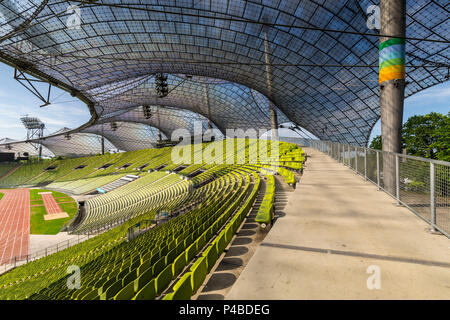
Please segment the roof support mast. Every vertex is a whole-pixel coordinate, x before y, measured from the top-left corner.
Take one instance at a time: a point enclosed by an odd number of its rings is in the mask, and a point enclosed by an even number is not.
[[[211,113],[209,101],[208,90],[208,86],[205,82],[203,85],[204,90],[205,102],[207,108],[208,122],[208,129],[212,129],[211,117]]]
[[[269,106],[270,116],[271,130],[271,134],[272,140],[278,140],[278,125],[277,114],[272,102],[271,103],[272,95],[271,72],[269,54],[269,47],[267,33],[267,28],[265,25],[264,30],[264,40],[265,54],[266,76],[267,85],[269,96]]]
[[[162,141],[161,127],[160,110],[160,106],[156,106],[156,110],[158,119],[158,143],[161,143]]]
[[[405,47],[406,25],[406,0],[380,0],[380,33],[394,36],[392,37],[380,37],[380,43],[379,52],[380,56],[379,63],[380,108],[381,116],[382,146],[383,151],[397,153],[401,153],[401,133],[403,114],[405,86]],[[396,168],[395,155],[383,155],[383,165],[384,187],[390,194],[395,194],[396,186]]]
[[[104,146],[105,148],[104,139],[104,125],[102,122],[101,127],[102,132],[101,137],[101,154],[103,155],[105,154],[105,150]]]

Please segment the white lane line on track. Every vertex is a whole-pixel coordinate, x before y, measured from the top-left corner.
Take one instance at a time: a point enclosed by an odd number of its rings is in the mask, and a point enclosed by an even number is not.
[[[9,243],[9,236],[11,228],[12,223],[9,222],[12,217],[11,213],[10,215],[10,210],[14,196],[14,193],[10,191],[10,192],[5,193],[6,201],[7,202],[2,204],[4,217],[6,220],[4,224],[2,223],[3,227],[4,227],[2,231],[2,239],[5,243]],[[5,246],[1,257],[3,263],[3,261],[7,261],[7,257],[4,255],[7,255],[7,250],[9,246]]]
[[[30,213],[29,202],[29,189],[22,189],[20,190],[1,190],[5,194],[0,203],[0,253],[1,251],[0,262],[9,261],[16,256],[21,256],[26,251],[28,254],[29,222]]]

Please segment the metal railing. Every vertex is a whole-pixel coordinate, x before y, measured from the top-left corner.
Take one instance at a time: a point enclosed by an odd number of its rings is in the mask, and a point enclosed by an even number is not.
[[[316,149],[326,154],[347,166],[366,179],[396,199],[398,205],[403,205],[429,224],[431,232],[439,232],[450,238],[450,162],[434,160],[402,154],[386,152],[363,147],[353,146],[336,142],[293,138],[288,140],[297,140],[298,144]],[[383,169],[383,164],[391,166],[392,183],[388,185],[387,176],[389,171]]]
[[[95,235],[91,235],[79,235],[75,238],[65,240],[55,244],[42,249],[38,250],[26,255],[16,256],[8,260],[3,260],[1,264],[0,270],[0,274],[15,268],[21,265],[27,264],[29,262],[34,261],[47,256],[58,252],[66,249],[72,246],[80,243],[93,237]]]

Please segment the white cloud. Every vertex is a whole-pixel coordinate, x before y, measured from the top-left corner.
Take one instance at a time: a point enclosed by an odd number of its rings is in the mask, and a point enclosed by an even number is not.
[[[58,120],[54,118],[50,118],[43,116],[39,116],[39,119],[44,123],[47,125],[65,126],[69,125],[67,124],[69,123],[65,120]]]
[[[75,102],[71,105],[67,104],[52,104],[44,108],[50,112],[53,112],[62,114],[65,116],[75,116],[73,115],[90,117],[90,115],[89,111],[87,107],[83,106],[73,105],[77,102]]]
[[[448,101],[447,102],[450,108],[450,86],[446,87],[438,87],[440,88],[433,87],[420,92],[415,94],[405,100],[409,103],[414,102],[420,102],[435,103]]]

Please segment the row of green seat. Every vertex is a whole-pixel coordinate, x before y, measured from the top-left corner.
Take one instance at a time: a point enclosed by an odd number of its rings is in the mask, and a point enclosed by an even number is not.
[[[223,194],[220,203],[227,200],[227,205],[223,205],[222,208],[217,208],[218,204],[212,196],[209,206],[207,200],[203,210],[199,209],[184,215],[178,217],[148,233],[141,236],[129,243],[123,243],[119,248],[115,248],[109,259],[104,256],[82,269],[83,279],[97,279],[90,281],[93,283],[83,284],[83,290],[72,293],[69,297],[78,299],[99,298],[107,299],[112,297],[113,292],[125,286],[124,279],[126,283],[141,272],[138,282],[144,284],[145,277],[142,272],[146,267],[146,276],[150,275],[149,262],[147,256],[151,259],[152,265],[152,272],[160,272],[163,265],[170,264],[174,260],[174,256],[180,249],[181,243],[186,244],[186,238],[195,235],[200,235],[202,228],[209,217],[209,213],[211,209],[218,213],[228,207],[228,203],[231,198],[227,196],[236,182],[222,185],[227,188],[228,193]],[[41,291],[39,295],[47,295],[51,294],[53,298],[62,298],[62,293],[67,292],[62,281],[62,286],[48,290]],[[127,261],[123,261],[123,256],[128,256]],[[102,272],[108,272],[107,276],[103,275]],[[188,224],[192,224],[190,228],[186,229]],[[132,257],[141,257],[136,260]],[[130,254],[131,248],[134,254]],[[174,251],[176,246],[178,251]],[[107,263],[112,260],[115,262]],[[197,219],[193,219],[196,215]]]
[[[227,223],[223,229],[202,254],[189,269],[175,284],[172,292],[164,296],[163,300],[188,300],[195,294],[202,284],[216,262],[230,242],[245,218],[250,211],[252,206],[255,201],[258,194],[260,182],[258,175],[252,173],[255,182],[252,190],[250,194],[238,211]]]
[[[255,222],[256,222],[262,225],[266,225],[270,224],[273,219],[274,214],[273,213],[274,209],[275,189],[275,183],[273,175],[266,175],[266,190],[260,207],[255,218]]]
[[[74,229],[73,233],[81,233],[124,218],[136,216],[163,207],[166,202],[188,192],[190,183],[188,181],[180,179],[180,176],[176,174],[167,174],[159,172],[154,172],[134,181],[134,182],[117,189],[98,198],[86,201],[86,212],[85,219]]]
[[[278,173],[282,176],[285,182],[290,185],[294,185],[296,182],[295,178],[295,174],[291,171],[285,168],[281,167],[278,168]]]
[[[14,163],[0,163],[0,185],[1,183],[1,179],[8,174],[13,170],[17,168],[20,164]]]
[[[222,240],[230,240],[240,224],[237,217],[246,215],[240,210],[248,206],[248,199],[254,199],[255,184],[249,183],[260,179],[253,172],[265,164],[247,165],[213,164],[188,164],[185,170],[193,172],[201,167],[205,172],[194,177],[189,182],[175,173],[156,180],[163,172],[141,172],[142,177],[110,193],[87,202],[87,207],[92,207],[92,217],[81,224],[80,231],[101,227],[119,217],[130,218],[128,222],[83,243],[20,267],[0,277],[0,298],[9,299],[29,297],[39,299],[140,299],[159,296],[166,291],[169,285],[175,283],[173,295],[168,294],[166,299],[181,297],[174,292],[186,290],[186,283],[190,283],[191,289],[194,293],[193,280],[198,287],[203,275],[202,269],[210,270],[228,242]],[[150,157],[143,155],[134,157],[132,166],[123,170],[112,168],[101,170],[93,170],[83,178],[101,179],[101,171],[112,177],[116,172],[130,172],[130,167],[138,168],[146,164],[145,169],[156,169],[163,165],[169,168],[175,167],[170,160],[171,148],[165,148],[149,151]],[[173,210],[185,207],[189,209],[180,215],[142,234],[132,241],[125,241],[126,229],[143,219],[152,219],[158,209]],[[80,265],[82,277],[82,289],[74,291],[67,289],[67,265]],[[280,155],[287,162],[299,162],[298,147],[291,145],[280,144]],[[148,179],[147,191],[140,190],[141,179]],[[257,141],[245,141],[244,147],[247,151]],[[119,163],[130,161],[128,155],[121,155]],[[69,178],[76,173],[71,172],[57,179]],[[249,162],[250,155],[248,151],[245,156],[245,163]],[[179,274],[191,272],[191,279],[184,274],[178,279]],[[200,269],[194,275],[194,264]],[[226,159],[232,156],[217,155]],[[191,183],[196,184],[196,188],[190,187]],[[208,145],[203,143],[202,150]],[[136,212],[143,215],[134,216]]]
[[[54,160],[45,160],[41,162],[28,164],[24,164],[21,166],[10,175],[1,180],[0,181],[0,187],[16,187],[27,184],[29,180],[42,173],[44,169],[52,164]]]

